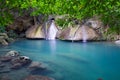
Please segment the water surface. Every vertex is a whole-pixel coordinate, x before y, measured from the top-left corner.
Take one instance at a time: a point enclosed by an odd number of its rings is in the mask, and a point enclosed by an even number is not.
[[[33,74],[35,74],[49,76],[54,78],[57,80],[97,80],[100,78],[103,80],[120,80],[120,46],[110,42],[91,42],[87,43],[75,42],[68,42],[56,40],[55,41],[41,40],[19,40],[21,41],[17,41],[11,44],[7,47],[6,47],[0,49],[1,51],[5,49],[15,50],[20,51],[22,55],[24,55],[28,56],[34,61],[39,61],[45,63],[45,64],[47,67],[47,71],[42,72],[38,71],[34,73],[30,73]],[[26,70],[23,69],[18,71],[22,73],[26,72],[25,73],[26,75],[31,74],[26,71]],[[24,75],[23,77],[25,77]]]

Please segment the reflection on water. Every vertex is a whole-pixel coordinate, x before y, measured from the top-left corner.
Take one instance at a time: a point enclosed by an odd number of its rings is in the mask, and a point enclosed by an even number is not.
[[[56,53],[56,40],[53,40],[49,41],[50,50],[53,55]]]

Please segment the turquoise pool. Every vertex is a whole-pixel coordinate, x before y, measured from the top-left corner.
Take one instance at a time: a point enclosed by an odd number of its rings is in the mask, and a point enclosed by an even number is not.
[[[90,42],[86,43],[78,42],[68,42],[56,40],[55,41],[41,40],[19,40],[21,41],[17,41],[11,44],[7,47],[3,47],[0,49],[1,51],[5,49],[11,50],[15,50],[20,51],[22,55],[24,55],[28,56],[34,61],[39,61],[45,63],[48,71],[42,72],[39,71],[31,74],[43,75],[52,77],[56,79],[57,80],[120,80],[120,45],[117,45],[111,42]],[[22,73],[27,75],[31,73],[25,72],[27,70],[22,69],[22,70],[17,73]],[[14,73],[9,73],[9,75],[12,75]],[[17,77],[17,74],[16,75]]]

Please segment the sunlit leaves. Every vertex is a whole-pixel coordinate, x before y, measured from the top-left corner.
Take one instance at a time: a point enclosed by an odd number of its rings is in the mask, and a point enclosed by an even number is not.
[[[17,9],[19,11],[32,9],[31,13],[29,14],[32,16],[43,14],[46,15],[52,15],[50,14],[57,15],[62,15],[67,14],[70,16],[68,17],[75,18],[81,20],[86,18],[90,18],[94,16],[95,15],[101,16],[101,18],[104,22],[105,24],[109,24],[111,26],[116,26],[116,23],[118,27],[119,25],[120,19],[119,15],[120,17],[120,1],[118,0],[0,0],[0,10],[1,14],[0,16],[0,20],[4,20],[2,21],[0,21],[3,25],[6,25],[8,21],[8,24],[10,20],[7,14],[3,14],[7,11],[9,15],[10,14],[10,10]],[[6,17],[3,17],[4,16]]]

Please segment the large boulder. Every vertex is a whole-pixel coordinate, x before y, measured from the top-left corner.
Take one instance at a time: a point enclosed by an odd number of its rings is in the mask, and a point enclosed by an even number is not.
[[[28,64],[31,63],[31,59],[29,57],[25,56],[18,56],[20,57],[13,58],[11,61],[11,63],[13,66],[19,63],[23,66]]]
[[[0,57],[0,59],[2,62],[6,62],[10,61],[14,58],[19,56],[19,52],[12,50],[14,51],[10,51],[3,56]]]
[[[82,26],[70,27],[65,29],[62,31],[61,32],[58,36],[59,39],[66,40],[75,40],[75,41],[79,40],[83,40],[85,36],[86,40],[95,40],[99,39],[99,34],[92,28],[84,25]]]
[[[23,80],[55,80],[55,79],[45,76],[35,75],[30,75]]]
[[[1,38],[0,39],[0,44],[4,45],[8,45],[8,43],[5,39]]]
[[[11,50],[13,51],[9,51],[8,54],[7,52],[5,56],[16,57],[20,55],[18,51]]]
[[[26,38],[31,38],[32,39],[37,38],[41,39],[39,38],[45,38],[44,30],[43,30],[42,26],[34,25],[35,26],[31,26],[26,32]]]

